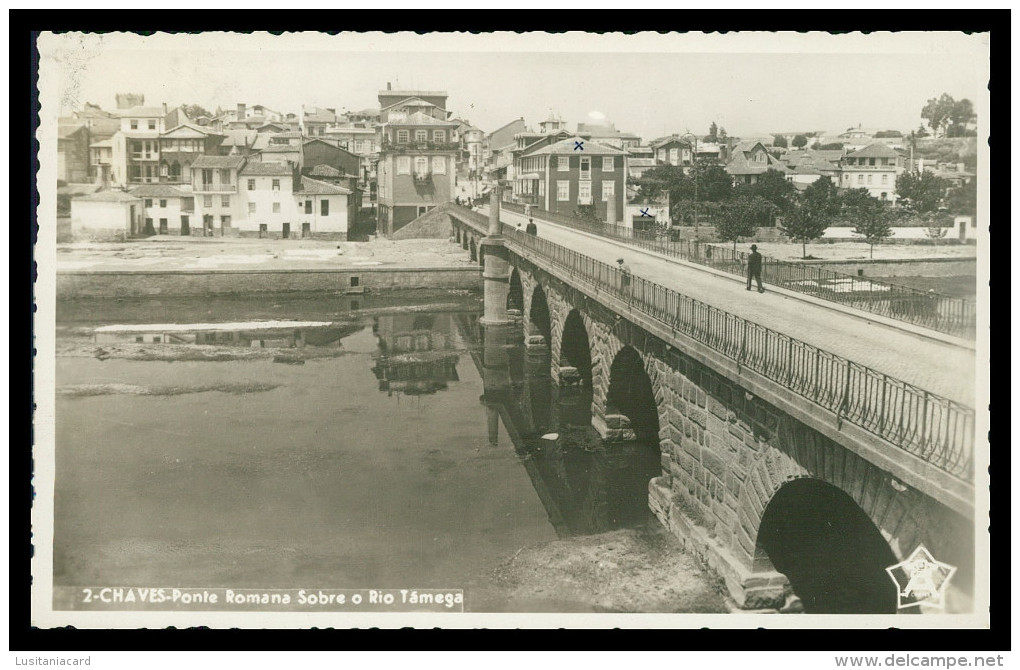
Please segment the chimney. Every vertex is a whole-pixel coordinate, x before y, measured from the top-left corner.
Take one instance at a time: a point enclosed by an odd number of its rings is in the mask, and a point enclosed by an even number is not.
[[[386,90],[392,90],[391,82],[387,82],[387,85]]]
[[[166,115],[168,113],[168,109],[167,104],[168,103],[164,102],[162,104],[162,110],[164,115]]]
[[[237,103],[237,120],[241,120],[245,119],[246,107],[245,103]]]

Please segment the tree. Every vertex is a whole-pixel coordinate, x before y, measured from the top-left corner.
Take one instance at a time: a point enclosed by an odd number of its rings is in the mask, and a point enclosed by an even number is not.
[[[188,118],[193,120],[201,116],[213,117],[214,115],[202,106],[197,104],[193,104],[189,105],[183,105],[181,106]]]
[[[948,194],[946,200],[947,207],[951,213],[959,215],[968,215],[972,216],[976,215],[977,194],[976,191],[976,180],[972,180],[957,188],[951,190]]]
[[[740,196],[723,208],[716,222],[716,234],[722,241],[732,241],[734,253],[736,249],[736,243],[739,238],[751,236],[755,234],[757,227],[770,220],[775,211],[775,206],[760,196]]]
[[[811,183],[803,193],[800,201],[785,218],[780,229],[789,239],[802,242],[802,257],[806,258],[806,243],[822,236],[828,227],[841,211],[841,200],[837,188],[831,180],[823,177]]]
[[[948,231],[947,227],[934,223],[926,228],[926,236],[937,243],[940,240],[945,237]]]
[[[771,168],[757,177],[757,183],[739,186],[736,195],[749,197],[758,196],[772,204],[778,213],[784,215],[790,211],[793,205],[796,189],[792,183],[786,179],[783,173]]]
[[[718,139],[718,129],[717,124],[713,121],[710,126],[709,133],[704,139],[707,142],[716,142]]]
[[[811,146],[812,151],[813,150],[819,150],[822,146],[820,142],[816,140]]]
[[[672,201],[681,198],[689,191],[693,194],[693,183],[681,166],[662,165],[647,170],[638,178],[632,180],[631,184],[639,189],[643,197],[653,200],[669,196]]]
[[[925,214],[937,210],[941,204],[948,186],[948,182],[928,171],[916,172],[904,172],[896,178],[896,190],[898,195],[908,200],[910,209],[919,214]]]
[[[966,135],[966,125],[977,119],[974,111],[972,102],[967,99],[961,99],[954,104],[949,114],[949,119],[950,125],[946,135],[949,137],[961,137]]]
[[[697,180],[699,202],[721,202],[729,200],[733,193],[733,185],[732,178],[722,166],[710,160],[698,161],[692,170],[690,177]]]
[[[931,136],[927,131],[923,125],[919,125],[918,129],[911,134],[918,138],[925,138]]]
[[[787,140],[785,136],[781,135],[778,135],[773,137],[773,146],[778,147],[787,148],[789,145]]]
[[[728,136],[727,135],[725,128],[720,127],[717,138],[718,142],[722,143],[726,142]]]
[[[842,202],[843,216],[856,224],[852,232],[856,235],[863,237],[870,247],[870,257],[873,258],[873,250],[875,245],[893,235],[891,224],[893,217],[893,212],[885,203],[870,196],[866,188],[848,190],[843,193]]]
[[[903,136],[901,132],[896,130],[885,130],[876,132],[874,136],[876,138],[898,138]]]
[[[948,93],[944,93],[938,98],[930,98],[922,109],[921,114],[921,118],[927,121],[934,134],[938,136],[940,129],[943,129],[943,134],[948,126],[957,103]]]
[[[794,148],[801,149],[807,145],[808,141],[808,137],[802,134],[797,134],[792,141],[792,145]]]
[[[820,150],[842,150],[844,147],[843,143],[837,142],[831,143],[823,144],[817,147]]]

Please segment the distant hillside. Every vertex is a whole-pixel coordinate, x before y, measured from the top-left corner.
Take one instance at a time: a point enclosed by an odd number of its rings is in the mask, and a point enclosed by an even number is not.
[[[914,157],[934,160],[942,162],[962,162],[969,167],[976,167],[976,147],[977,137],[963,137],[961,138],[922,138],[917,140]],[[905,143],[905,147],[909,152],[909,143]]]

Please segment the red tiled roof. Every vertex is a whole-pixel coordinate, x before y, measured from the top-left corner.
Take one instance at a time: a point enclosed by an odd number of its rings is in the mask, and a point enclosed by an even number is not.
[[[301,180],[301,185],[299,189],[294,191],[295,194],[320,195],[350,195],[352,191],[344,187],[315,180],[304,176]]]
[[[284,176],[292,175],[293,171],[291,167],[286,163],[272,162],[249,161],[241,171],[242,175]]]

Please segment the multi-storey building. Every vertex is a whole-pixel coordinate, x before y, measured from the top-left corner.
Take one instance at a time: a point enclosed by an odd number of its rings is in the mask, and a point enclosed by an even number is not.
[[[159,182],[159,135],[165,131],[164,119],[167,109],[163,107],[136,107],[119,111],[121,122],[120,130],[113,136],[112,169],[112,176],[115,183],[123,185]]]
[[[615,204],[614,224],[619,223],[624,215],[625,193],[627,174],[627,154],[623,150],[595,143],[577,136],[573,136],[527,153],[520,158],[520,175],[522,197],[533,197],[534,201],[547,211],[571,214],[581,205],[594,205],[596,216],[607,221],[610,198]]]
[[[90,132],[85,124],[78,122],[65,122],[61,121],[58,125],[57,179],[70,183],[84,183],[89,181],[90,171]]]
[[[876,143],[845,155],[840,161],[840,177],[839,186],[845,188],[866,188],[872,197],[893,202],[897,200],[896,187],[896,177],[904,171],[903,158],[898,152],[884,144]]]
[[[338,123],[338,117],[334,108],[323,108],[314,107],[307,109],[303,109],[302,128],[304,135],[311,137],[321,137],[330,128],[334,126]]]
[[[364,185],[376,179],[375,167],[379,157],[379,142],[376,129],[359,122],[355,125],[335,127],[327,130],[324,135],[324,139],[334,139],[340,147],[358,156],[360,160],[360,175],[359,179]]]
[[[735,185],[757,183],[760,176],[769,170],[776,170],[785,176],[790,173],[790,169],[781,161],[770,154],[761,142],[748,142],[739,144],[733,149],[731,158],[725,167],[725,171],[731,176]]]
[[[246,217],[246,204],[238,193],[239,172],[245,166],[246,158],[239,156],[212,156],[207,155],[196,158],[192,165],[192,182],[196,212],[201,218],[204,234],[237,235],[234,223]]]
[[[380,151],[377,169],[379,217],[378,229],[381,234],[391,234],[438,204],[452,200],[459,146],[452,137],[459,123],[447,120],[446,93],[438,91],[394,91],[389,88],[378,93],[383,122],[380,126]]]
[[[295,168],[284,162],[263,162],[248,160],[241,169],[239,175],[241,188],[239,194],[244,210],[243,220],[238,223],[238,229],[243,232],[258,232],[262,236],[267,236],[270,230],[281,232],[284,238],[290,237],[292,223],[297,223],[297,206],[293,196],[295,177]]]
[[[215,155],[219,153],[219,146],[225,139],[224,135],[212,132],[208,129],[188,124],[182,124],[158,136],[159,172],[159,182],[169,184],[191,184],[191,168],[196,158],[203,155]]]
[[[681,139],[677,136],[672,136],[656,142],[651,145],[656,162],[660,165],[665,165],[689,167],[693,164],[693,160],[692,143]]]

